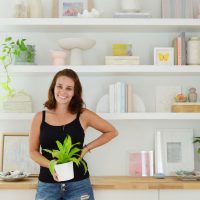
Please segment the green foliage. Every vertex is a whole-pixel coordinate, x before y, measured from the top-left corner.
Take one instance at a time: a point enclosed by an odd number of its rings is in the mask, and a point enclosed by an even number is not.
[[[193,143],[200,143],[200,137],[194,137],[194,139]],[[200,146],[197,151],[197,153],[199,153],[200,155]]]
[[[55,160],[51,160],[49,169],[52,174],[53,174],[54,170],[55,164],[59,164],[66,163],[71,161],[75,163],[78,167],[81,163],[83,166],[86,174],[87,170],[87,168],[86,163],[80,158],[76,158],[80,156],[79,154],[82,150],[76,146],[80,144],[81,143],[78,143],[72,144],[72,141],[70,136],[68,134],[64,140],[63,144],[57,140],[56,142],[58,149],[56,150],[43,149],[43,151],[45,151],[51,154],[53,158],[57,158]]]
[[[10,84],[11,82],[11,77],[8,72],[8,67],[13,61],[13,57],[16,56],[20,56],[21,52],[26,51],[27,51],[27,48],[25,43],[26,39],[19,39],[15,41],[14,41],[12,37],[6,37],[3,43],[1,44],[0,45],[1,49],[0,54],[0,60],[3,65],[4,68],[6,73],[6,81],[0,83],[0,87],[5,91],[5,95],[4,96],[0,96],[0,100],[7,98],[9,96],[13,95],[15,92],[15,90],[11,88]]]

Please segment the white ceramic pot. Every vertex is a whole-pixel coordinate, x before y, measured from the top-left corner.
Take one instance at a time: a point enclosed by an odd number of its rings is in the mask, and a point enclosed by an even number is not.
[[[74,178],[74,174],[73,163],[72,161],[67,163],[61,164],[59,164],[55,165],[55,170],[58,176],[58,180],[61,181],[66,181]]]
[[[53,50],[49,52],[51,52],[51,54],[53,61],[53,65],[65,65],[66,53],[67,52],[61,51],[57,51]]]

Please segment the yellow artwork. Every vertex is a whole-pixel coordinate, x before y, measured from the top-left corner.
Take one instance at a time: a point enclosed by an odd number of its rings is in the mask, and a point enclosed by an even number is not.
[[[158,53],[159,61],[168,61],[169,59],[169,53],[164,53],[166,54],[160,53]]]

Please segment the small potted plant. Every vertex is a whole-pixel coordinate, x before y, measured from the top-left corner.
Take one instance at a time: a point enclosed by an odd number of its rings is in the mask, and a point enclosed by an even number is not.
[[[193,143],[200,143],[200,137],[194,137],[194,139]],[[200,146],[197,151],[198,154],[200,154]]]
[[[50,165],[49,169],[52,174],[54,173],[54,169],[55,170],[58,176],[58,180],[60,181],[64,181],[69,180],[74,178],[74,176],[73,163],[75,163],[78,167],[81,163],[83,166],[86,174],[87,170],[87,167],[85,162],[80,158],[78,157],[80,156],[79,154],[81,151],[81,149],[76,146],[80,144],[81,143],[78,143],[72,144],[72,141],[70,136],[68,134],[64,140],[63,144],[61,144],[61,142],[57,140],[56,142],[58,149],[56,150],[43,149],[43,151],[45,151],[51,154],[54,159],[50,161]]]
[[[17,92],[13,89],[12,89],[10,85],[11,81],[11,77],[8,72],[8,67],[13,63],[13,59],[15,56],[18,57],[20,56],[22,52],[27,51],[27,48],[25,43],[26,39],[19,39],[15,41],[14,41],[12,37],[6,37],[3,43],[1,44],[0,45],[1,49],[0,54],[0,60],[3,65],[4,70],[5,68],[6,75],[6,79],[4,82],[0,82],[0,88],[1,88],[5,91],[5,95],[1,95],[0,98],[0,100],[5,100],[6,98],[11,96],[15,94]]]

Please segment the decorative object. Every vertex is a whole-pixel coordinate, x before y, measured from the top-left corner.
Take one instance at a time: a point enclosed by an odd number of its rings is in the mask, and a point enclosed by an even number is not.
[[[162,17],[165,18],[193,18],[193,0],[175,0],[177,1],[169,0],[162,0]]]
[[[178,93],[175,97],[175,102],[186,102],[187,100],[187,96],[181,93]]]
[[[176,171],[176,175],[178,179],[185,181],[195,181],[200,180],[200,172],[195,170],[191,171],[180,170]]]
[[[189,102],[197,102],[197,97],[196,88],[190,88],[189,91],[188,98]]]
[[[174,65],[174,48],[166,47],[168,48],[163,47],[161,48],[157,47],[155,48],[154,49],[154,65]]]
[[[29,173],[20,171],[18,170],[14,171],[12,171],[0,172],[0,179],[4,181],[11,182],[16,181],[20,181],[28,177],[29,175]]]
[[[137,152],[130,152],[129,155],[129,175],[134,176],[153,176],[154,172],[154,168],[153,163],[154,163],[153,156],[153,151],[141,151]]]
[[[78,13],[78,17],[85,18],[96,18],[100,17],[100,12],[97,10],[93,8],[92,9],[90,12],[88,10],[84,10],[83,13],[83,14]]]
[[[181,169],[191,171],[194,169],[194,153],[192,141],[193,141],[193,130],[191,129],[158,129],[156,130],[155,139],[155,167],[156,173],[163,173],[168,176],[172,175],[176,175],[175,174],[176,171]]]
[[[121,7],[122,11],[129,12],[139,12],[141,10],[139,0],[121,0]]]
[[[30,159],[28,147],[28,138],[29,140],[28,134],[17,133],[13,134],[7,133],[3,133],[1,134],[0,135],[1,148],[0,155],[0,161],[1,159],[0,166],[0,170],[3,171],[13,171],[18,170],[24,172],[30,173],[32,175],[37,175],[39,172],[39,165]]]
[[[53,59],[53,65],[65,65],[66,53],[67,52],[56,50],[52,50],[51,53],[51,55]]]
[[[87,167],[84,161],[84,160],[77,158],[79,151],[80,153],[82,149],[81,149],[78,147],[80,143],[78,143],[72,144],[71,136],[67,135],[64,140],[62,145],[57,139],[56,143],[58,148],[59,149],[55,150],[42,149],[42,151],[46,151],[46,152],[51,154],[52,156],[52,158],[57,158],[52,160],[51,159],[49,169],[51,173],[54,173],[54,169],[55,170],[58,176],[58,180],[61,181],[65,181],[74,178],[73,163],[77,165],[78,167],[81,163],[83,166],[86,174],[87,170]]]
[[[88,0],[59,0],[59,17],[74,17],[78,16],[78,13],[83,14],[84,9],[85,10],[88,10]]]
[[[108,65],[138,65],[140,64],[140,60],[139,56],[106,56],[105,59],[105,64]]]
[[[171,112],[171,106],[174,101],[174,98],[177,93],[181,93],[181,86],[157,86],[156,89],[156,112]]]
[[[33,45],[28,45],[28,43],[26,46],[26,50],[25,50],[18,55],[15,55],[14,62],[15,65],[34,65],[35,63],[35,46]]]
[[[83,65],[83,58],[82,51],[85,50],[92,48],[95,45],[96,41],[91,39],[83,38],[63,38],[65,39],[60,39],[58,42],[60,46],[61,47],[66,50],[71,50],[70,61],[70,65]]]
[[[200,63],[200,38],[198,37],[191,37],[187,42],[187,64],[190,65],[199,65]]]
[[[181,102],[179,103],[173,103],[171,109],[172,112],[185,112],[183,113],[191,112],[195,112],[193,113],[198,112],[199,114],[200,110],[200,103],[196,103],[195,101],[195,103],[191,102]]]
[[[27,1],[23,0],[20,0],[16,2],[15,5],[15,12],[14,17],[19,18],[25,18],[29,17],[29,13],[28,10],[29,10],[28,6]]]
[[[132,44],[113,44],[112,46],[113,56],[132,56]]]
[[[41,0],[28,0],[29,8],[29,17],[32,18],[41,18],[43,17],[42,4]]]

